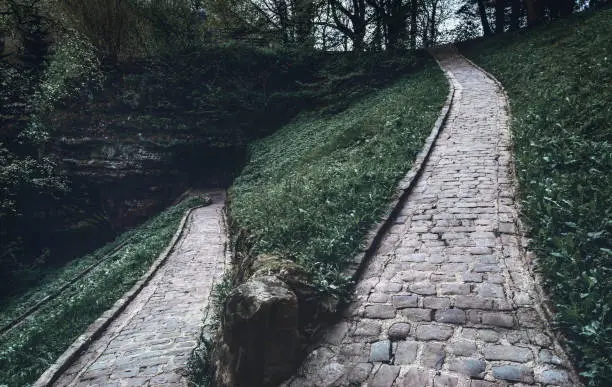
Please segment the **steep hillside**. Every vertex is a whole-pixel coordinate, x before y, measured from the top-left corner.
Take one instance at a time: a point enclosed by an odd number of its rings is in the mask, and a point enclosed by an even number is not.
[[[523,218],[532,239],[531,248],[537,255],[538,266],[557,311],[557,322],[566,334],[577,360],[577,365],[590,386],[610,385],[612,380],[612,283],[609,278],[612,273],[612,111],[610,103],[612,92],[612,45],[610,41],[612,10],[608,8],[598,13],[583,15],[529,31],[509,34],[494,39],[463,45],[463,51],[500,80],[509,94],[513,118],[512,127],[515,148],[516,170],[519,179]]]

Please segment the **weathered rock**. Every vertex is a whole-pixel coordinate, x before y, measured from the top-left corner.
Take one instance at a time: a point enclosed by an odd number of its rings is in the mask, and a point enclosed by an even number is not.
[[[384,341],[379,341],[372,344],[370,353],[369,362],[389,362],[391,354],[391,342],[388,340],[382,340]]]
[[[533,370],[529,368],[524,366],[504,365],[504,366],[493,367],[493,376],[498,379],[528,383],[533,383]]]
[[[467,359],[456,359],[451,362],[449,366],[449,370],[463,374],[468,376],[472,378],[482,378],[485,370],[486,365],[483,360],[469,358]]]
[[[485,359],[490,360],[505,360],[524,363],[528,361],[533,360],[533,355],[530,349],[520,347],[504,345],[497,345],[485,347],[483,351]]]
[[[223,345],[217,372],[217,384],[222,385],[235,385],[240,386],[252,385],[273,386],[292,375],[297,358],[299,340],[298,331],[298,305],[296,296],[285,283],[273,276],[265,276],[250,280],[236,288],[229,296],[225,306],[222,333]]]
[[[390,340],[400,340],[404,339],[409,335],[410,329],[410,324],[402,322],[397,322],[399,323],[395,323],[389,328],[388,332],[388,336]]]
[[[446,357],[444,349],[445,345],[438,343],[426,343],[424,345],[421,360],[422,365],[431,369],[440,370],[443,364]]]
[[[420,340],[446,340],[453,334],[453,329],[450,327],[439,325],[421,325],[417,327],[416,333],[416,337]]]
[[[456,324],[461,324],[465,323],[466,319],[466,315],[464,311],[460,309],[448,309],[444,310],[440,310],[436,311],[435,316],[435,320],[439,322],[445,323]]]
[[[553,369],[549,369],[541,372],[540,374],[536,375],[536,381],[544,384],[548,384],[566,386],[570,385],[570,381],[569,376],[567,372],[563,370]]]
[[[395,355],[395,364],[400,365],[406,365],[414,363],[416,359],[417,355],[418,347],[418,343],[413,341],[401,341],[397,343]]]
[[[400,371],[400,367],[383,364],[373,377],[371,385],[373,386],[388,387],[392,386]]]

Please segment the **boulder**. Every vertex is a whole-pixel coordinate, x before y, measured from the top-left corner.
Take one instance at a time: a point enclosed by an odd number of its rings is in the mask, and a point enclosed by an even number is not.
[[[258,276],[249,280],[232,291],[225,304],[222,327],[222,343],[218,348],[217,375],[217,385],[248,386],[275,386],[292,375],[298,359],[300,342],[298,328],[298,298],[288,285],[275,276]]]

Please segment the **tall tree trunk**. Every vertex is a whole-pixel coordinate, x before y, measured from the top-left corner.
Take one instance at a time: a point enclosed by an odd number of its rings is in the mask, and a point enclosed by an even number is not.
[[[412,49],[416,49],[417,27],[418,0],[411,0],[411,7],[410,30],[410,46]]]
[[[481,21],[484,36],[488,36],[492,35],[492,32],[487,18],[485,6],[483,0],[477,0],[479,14]]]
[[[495,3],[495,33],[497,34],[501,34],[504,32],[505,22],[505,0],[496,0]]]
[[[559,6],[559,12],[561,17],[565,17],[569,16],[573,13],[574,5],[574,0],[562,0],[560,5]]]
[[[528,20],[528,27],[532,27],[539,24],[542,20],[543,14],[543,7],[542,0],[525,0],[527,10]]]
[[[315,6],[313,0],[296,0],[294,3],[293,22],[295,29],[295,35],[296,43],[305,46],[313,47],[313,32],[315,12]]]
[[[518,30],[520,26],[519,24],[521,11],[521,0],[512,0],[511,7],[511,9],[510,30]]]
[[[432,4],[432,11],[430,20],[429,25],[430,29],[429,38],[429,45],[435,44],[436,40],[437,24],[437,10],[438,0],[434,0]]]

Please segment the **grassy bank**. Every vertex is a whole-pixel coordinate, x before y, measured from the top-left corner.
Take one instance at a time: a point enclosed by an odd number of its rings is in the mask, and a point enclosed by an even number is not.
[[[531,247],[538,257],[539,268],[557,311],[557,322],[567,335],[582,374],[591,386],[612,385],[612,284],[610,277],[612,270],[612,138],[611,120],[612,47],[610,43],[612,10],[608,9],[597,13],[559,22],[528,32],[517,33],[465,46],[464,52],[497,77],[505,86],[510,98],[517,173],[520,185],[523,218],[533,239]]]
[[[250,149],[250,160],[232,188],[230,212],[235,227],[247,230],[255,243],[250,254],[269,253],[293,260],[307,269],[313,283],[321,293],[336,294],[342,291],[346,282],[339,274],[347,262],[355,253],[367,232],[386,207],[399,179],[407,172],[430,131],[448,92],[447,80],[430,57],[422,69],[414,72],[389,87],[360,100],[341,112],[333,115],[313,113],[302,115],[271,136],[253,144]]]
[[[0,306],[0,321],[2,326],[18,316],[45,296],[55,291],[84,269],[94,263],[123,242],[128,241],[120,249],[81,279],[72,285],[58,297],[49,303],[30,319],[0,337],[0,385],[19,386],[30,384],[96,319],[114,304],[149,268],[151,264],[166,247],[172,238],[185,211],[189,208],[203,203],[201,199],[192,198],[170,208],[141,226],[120,236],[115,242],[85,257],[73,261],[64,267],[47,275],[42,286],[30,290],[27,294],[8,300]]]

